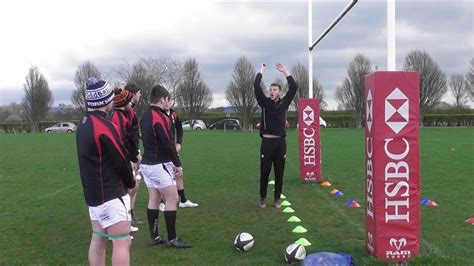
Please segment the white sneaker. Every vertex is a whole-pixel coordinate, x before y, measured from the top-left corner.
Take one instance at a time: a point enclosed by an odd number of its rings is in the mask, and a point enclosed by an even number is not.
[[[138,227],[131,226],[131,232],[136,232],[140,229]]]
[[[165,210],[165,204],[164,203],[160,203],[159,207],[159,211],[164,212]]]
[[[193,208],[198,206],[199,204],[191,202],[192,201],[188,200],[187,201],[183,203],[181,202],[179,203],[179,207],[182,208]]]

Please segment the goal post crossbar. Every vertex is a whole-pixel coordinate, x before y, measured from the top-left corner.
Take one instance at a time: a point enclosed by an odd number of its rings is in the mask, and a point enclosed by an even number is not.
[[[358,1],[359,0],[351,0],[348,4],[344,9],[335,19],[328,27],[319,37],[316,41],[315,41],[309,46],[309,50],[312,51],[317,44],[328,34],[343,17],[347,14]],[[312,0],[308,0],[310,1]]]
[[[312,51],[317,44],[332,30],[335,26],[352,8],[359,0],[351,0],[341,13],[340,13],[323,33],[319,37],[315,42],[311,43],[312,39],[312,0],[308,0],[308,43],[309,47],[308,54],[308,75],[309,73],[308,86],[308,98],[313,98],[313,58]]]

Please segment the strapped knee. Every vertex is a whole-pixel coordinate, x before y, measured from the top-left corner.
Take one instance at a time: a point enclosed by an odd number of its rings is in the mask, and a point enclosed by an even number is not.
[[[115,240],[119,239],[128,238],[130,237],[130,234],[126,234],[122,235],[111,236],[107,234],[101,232],[95,231],[93,231],[93,233],[99,235],[101,237],[105,238],[109,240]]]

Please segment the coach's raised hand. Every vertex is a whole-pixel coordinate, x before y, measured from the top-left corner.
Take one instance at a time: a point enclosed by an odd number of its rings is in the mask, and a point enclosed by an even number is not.
[[[276,69],[280,72],[284,74],[285,74],[286,77],[290,76],[290,74],[284,65],[280,63],[277,63],[276,65]]]
[[[261,72],[262,76],[266,68],[266,64],[262,64],[260,70],[260,74]]]

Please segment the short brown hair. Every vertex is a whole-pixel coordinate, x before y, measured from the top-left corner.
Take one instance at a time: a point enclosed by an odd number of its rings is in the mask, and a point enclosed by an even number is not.
[[[139,91],[140,91],[140,89],[138,85],[134,83],[127,83],[124,88],[126,90],[131,92],[135,94]]]
[[[280,91],[281,89],[281,85],[277,83],[273,83],[269,86],[271,87],[274,86],[279,88]]]
[[[152,104],[155,104],[162,98],[170,97],[169,91],[164,88],[164,87],[160,85],[157,85],[153,87],[150,93],[149,100]]]

